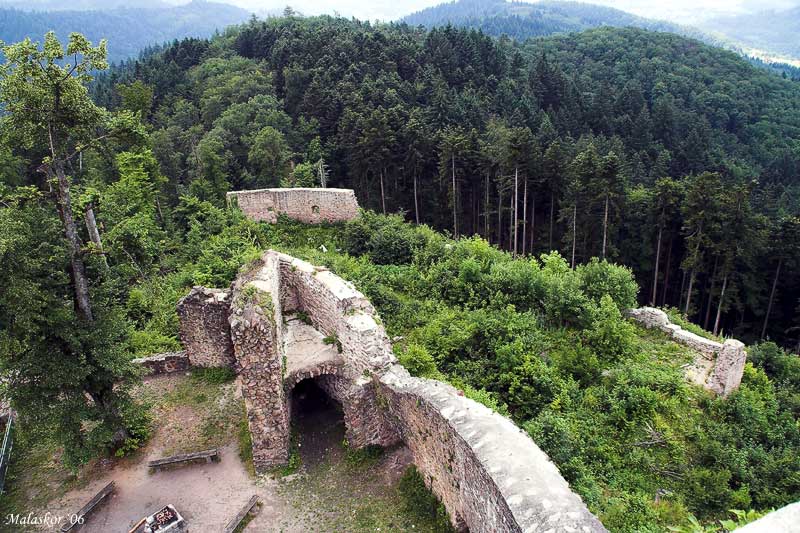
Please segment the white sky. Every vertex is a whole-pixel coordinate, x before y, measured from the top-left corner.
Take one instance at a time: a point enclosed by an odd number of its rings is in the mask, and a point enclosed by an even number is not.
[[[669,0],[659,1],[637,0],[585,0],[589,2],[611,6],[643,16],[671,20],[683,23],[692,23],[711,16],[769,9],[784,9],[800,4],[800,0]],[[338,13],[345,16],[353,16],[366,20],[392,20],[423,8],[439,4],[445,0],[223,0],[257,12],[282,9],[288,4],[305,14]]]

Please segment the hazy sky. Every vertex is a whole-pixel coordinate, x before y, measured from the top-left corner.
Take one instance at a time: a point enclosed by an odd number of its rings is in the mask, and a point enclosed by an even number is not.
[[[607,5],[628,11],[642,16],[667,19],[684,23],[690,23],[708,16],[723,14],[732,14],[758,10],[787,8],[800,4],[800,0],[667,0],[659,1],[637,0],[587,0],[587,2]],[[251,10],[258,11],[281,9],[288,4],[305,14],[332,13],[336,11],[343,15],[372,20],[376,19],[387,20],[395,19],[420,9],[441,3],[444,0],[226,0]]]

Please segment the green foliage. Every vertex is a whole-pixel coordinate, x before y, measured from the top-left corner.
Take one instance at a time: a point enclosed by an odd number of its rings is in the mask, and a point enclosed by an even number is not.
[[[613,363],[630,354],[633,348],[634,334],[634,328],[627,320],[623,318],[617,306],[610,296],[606,295],[601,298],[599,307],[595,310],[590,327],[585,332],[586,339],[590,347],[597,353],[601,360]]]
[[[444,507],[426,485],[422,475],[415,467],[411,466],[406,471],[399,482],[399,488],[405,512],[412,516],[417,516],[427,521],[432,521],[434,525],[433,530],[445,533],[454,531]]]
[[[435,378],[439,374],[435,361],[425,347],[417,344],[409,344],[398,356],[399,362],[408,370],[411,375],[421,377]]]

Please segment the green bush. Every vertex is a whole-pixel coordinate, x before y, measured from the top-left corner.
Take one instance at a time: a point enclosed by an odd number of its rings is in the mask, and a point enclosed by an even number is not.
[[[577,267],[576,271],[580,279],[580,288],[594,303],[600,304],[602,297],[608,295],[621,311],[637,306],[637,294],[639,289],[632,272],[629,268],[613,264],[593,257],[590,262]]]
[[[585,337],[590,347],[597,353],[599,358],[608,363],[613,363],[630,354],[634,347],[635,329],[627,320],[623,318],[618,307],[609,295],[605,295],[601,299],[599,307],[595,309],[593,318],[589,329],[585,331]]]
[[[416,344],[410,344],[398,357],[399,362],[407,369],[412,376],[425,377],[436,377],[439,373],[435,361],[424,346]]]

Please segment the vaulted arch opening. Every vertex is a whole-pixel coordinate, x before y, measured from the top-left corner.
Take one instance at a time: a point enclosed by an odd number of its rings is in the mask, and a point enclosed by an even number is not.
[[[341,454],[341,443],[345,440],[346,429],[343,409],[341,403],[331,395],[325,381],[326,376],[301,380],[292,389],[290,399],[291,426],[303,464],[311,467]]]

